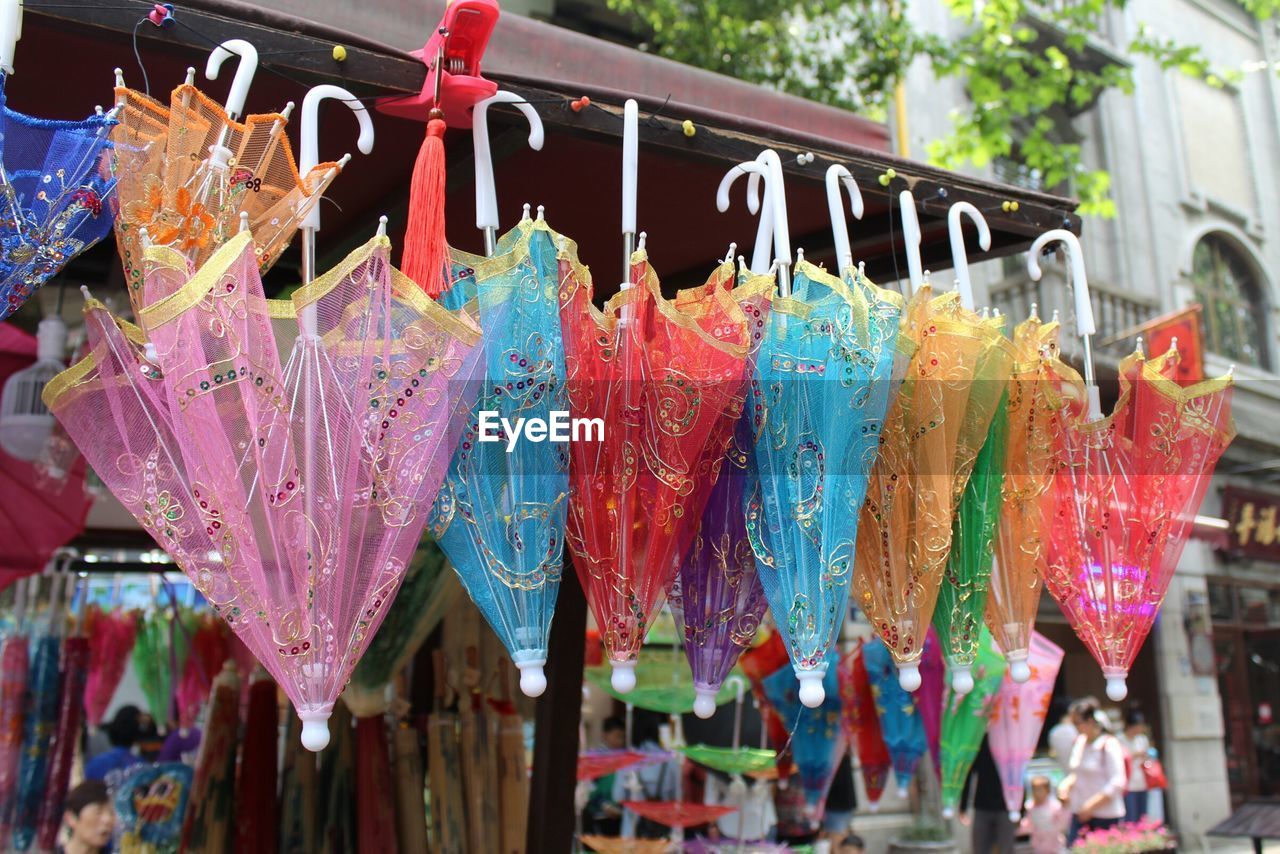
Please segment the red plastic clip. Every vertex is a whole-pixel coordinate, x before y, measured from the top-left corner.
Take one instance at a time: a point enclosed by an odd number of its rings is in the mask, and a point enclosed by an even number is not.
[[[173,13],[174,11],[174,5],[170,3],[161,4],[157,3],[147,15],[147,19],[154,25],[159,28],[164,28],[171,27],[175,21]]]
[[[472,111],[476,103],[497,92],[497,84],[482,77],[480,63],[489,39],[497,23],[500,12],[497,0],[455,0],[447,7],[444,17],[435,33],[422,50],[413,52],[427,67],[427,73],[421,93],[411,96],[396,96],[378,100],[376,107],[381,113],[426,121],[431,109],[439,105],[449,128],[470,128],[472,123]],[[437,76],[439,76],[439,104],[436,104]]]

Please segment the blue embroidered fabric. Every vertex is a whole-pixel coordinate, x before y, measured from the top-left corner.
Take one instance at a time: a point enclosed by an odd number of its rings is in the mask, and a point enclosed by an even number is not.
[[[113,219],[107,200],[115,184],[108,157],[110,132],[116,121],[108,114],[77,122],[37,119],[10,109],[5,102],[5,76],[0,73],[0,321],[12,314],[42,285],[70,261],[110,232]]]

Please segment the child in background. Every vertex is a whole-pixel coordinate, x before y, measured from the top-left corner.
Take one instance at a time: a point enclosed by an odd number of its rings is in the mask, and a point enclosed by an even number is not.
[[[1035,854],[1058,854],[1064,849],[1065,841],[1064,833],[1070,816],[1058,799],[1052,796],[1052,788],[1050,780],[1043,776],[1037,776],[1031,779],[1032,798],[1026,803],[1022,831],[1030,834],[1032,849]]]

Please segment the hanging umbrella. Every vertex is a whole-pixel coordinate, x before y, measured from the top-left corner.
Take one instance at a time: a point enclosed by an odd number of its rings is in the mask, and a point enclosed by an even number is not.
[[[700,765],[732,775],[752,775],[771,770],[777,767],[777,752],[771,749],[739,747],[738,748],[701,745],[695,745],[681,748],[681,752],[687,757]]]
[[[1056,396],[1051,391],[1050,376],[1062,373],[1056,366],[1058,323],[1041,323],[1033,308],[1031,318],[1015,327],[1013,342],[1015,356],[1007,398],[1007,444],[1000,514],[985,622],[1006,658],[1011,678],[1019,683],[1030,677],[1026,661],[1041,593],[1040,567],[1047,535],[1043,529],[1042,498],[1052,479],[1052,433]]]
[[[12,314],[42,285],[74,258],[107,234],[113,221],[109,209],[104,209],[116,183],[106,158],[115,113],[99,114],[80,121],[59,121],[35,118],[10,109],[5,101],[8,76],[14,73],[14,50],[21,31],[22,6],[18,3],[0,44],[0,321]]]
[[[1044,571],[1045,583],[1080,638],[1102,667],[1109,697],[1117,703],[1125,698],[1127,672],[1153,624],[1208,486],[1216,462],[1236,433],[1230,413],[1232,375],[1183,388],[1173,381],[1179,358],[1175,341],[1169,352],[1149,362],[1139,350],[1120,362],[1120,397],[1110,417],[1102,418],[1088,348],[1084,380],[1062,365],[1058,379],[1063,395],[1076,404],[1060,410],[1055,428],[1055,459],[1062,461],[1047,495],[1050,545]],[[1055,229],[1036,239],[1027,260],[1033,280],[1039,278],[1038,252],[1049,242],[1062,239],[1071,254],[1080,333],[1092,334],[1092,315],[1085,312],[1089,297],[1079,242],[1070,232]]]
[[[245,214],[254,237],[254,253],[261,271],[269,269],[306,221],[326,189],[347,161],[296,164],[285,130],[292,102],[280,113],[240,116],[258,62],[257,52],[250,43],[236,38],[217,46],[208,59],[205,76],[214,79],[226,58],[240,58],[226,104],[221,106],[192,85],[193,72],[189,70],[187,82],[173,90],[168,109],[143,94],[127,89],[117,69],[116,95],[119,125],[112,134],[119,180],[116,236],[135,311],[167,295],[158,289],[145,293],[143,229],[151,243],[173,249],[195,270],[236,234]],[[372,133],[361,140],[361,150],[367,152],[372,145]]]
[[[860,641],[857,647],[841,660],[838,674],[842,706],[842,721],[849,744],[856,745],[858,763],[869,802],[869,810],[876,812],[892,766],[889,753],[882,734],[874,696],[863,656],[864,642]]]
[[[954,814],[971,767],[980,747],[1006,671],[1006,665],[986,628],[980,628],[980,638],[977,655],[973,664],[974,686],[970,691],[961,693],[948,685],[942,722],[941,749],[942,804],[944,817],[949,818]]]
[[[57,719],[49,754],[43,801],[40,806],[35,843],[40,850],[54,850],[63,824],[64,807],[74,759],[80,739],[83,714],[84,692],[90,655],[89,640],[83,636],[67,637],[63,643]]]
[[[915,702],[925,734],[935,773],[940,773],[940,743],[945,689],[947,685],[947,674],[937,633],[931,629],[926,634],[924,653],[920,661],[921,686],[915,694]]]
[[[0,846],[6,844],[10,837],[16,806],[18,775],[23,738],[29,673],[29,642],[26,633],[16,633],[6,637],[0,652]],[[27,596],[25,585],[37,582],[24,579],[18,583],[23,586],[18,592],[18,610],[24,609]],[[20,616],[15,618],[18,632],[26,631]]]
[[[780,854],[784,852],[794,850],[785,844],[763,841],[740,842],[729,840],[715,840],[702,838],[685,842],[681,854]]]
[[[859,508],[862,504],[891,388],[890,380],[901,299],[876,287],[858,272],[851,283],[841,280],[800,259],[793,279],[785,272],[791,253],[784,239],[786,212],[780,165],[765,152],[772,168],[766,179],[767,203],[775,220],[775,251],[782,262],[781,302],[775,303],[756,362],[747,405],[754,435],[753,478],[747,505],[747,529],[760,569],[764,590],[801,687],[801,701],[814,708],[822,703],[823,666],[846,616]]]
[[[607,854],[663,854],[669,850],[672,843],[667,839],[626,839],[588,834],[581,836],[581,840],[590,850]]]
[[[181,842],[182,825],[191,794],[194,772],[190,766],[175,762],[137,765],[131,768],[113,789],[114,805],[117,816],[117,850],[124,852],[154,852],[177,851]]]
[[[964,304],[972,301],[955,292],[938,296],[914,274],[919,265],[918,248],[908,241],[913,286],[919,284],[904,313],[902,352],[910,357],[902,381],[886,418],[861,524],[877,534],[858,538],[855,580],[857,602],[898,664],[903,686],[913,692],[920,684],[918,664],[950,550],[953,516],[988,431],[1008,371],[1010,352],[1000,332],[1000,321],[982,319]],[[909,191],[901,193],[904,224],[915,221],[915,203]]]
[[[750,421],[739,418],[694,538],[669,591],[669,598],[694,680],[695,694],[694,712],[703,719],[714,715],[716,696],[740,655],[754,640],[768,604],[758,576],[755,558],[747,534],[743,510],[752,441]],[[749,357],[753,362],[764,338],[769,306],[767,296],[773,280],[754,276],[729,292],[744,310],[751,341]],[[713,298],[710,290],[730,287],[734,280],[714,278],[704,286],[680,293],[675,303],[696,303]],[[732,260],[732,247],[726,259]]]
[[[184,617],[183,633],[189,631],[189,651],[183,667],[181,679],[176,688],[176,698],[178,709],[178,722],[180,726],[191,726],[209,695],[213,681],[230,655],[226,623],[211,612],[195,613],[188,612],[189,616]]]
[[[723,805],[709,805],[678,801],[624,801],[620,805],[641,817],[677,829],[696,826],[707,823],[735,811],[735,807]]]
[[[1005,801],[1011,817],[1022,812],[1024,790],[1024,775],[1038,743],[1051,700],[1053,688],[1064,654],[1063,650],[1037,632],[1032,637],[1028,660],[1029,680],[1019,683],[1006,674],[990,714],[987,738],[1004,789]]]
[[[174,675],[183,673],[190,650],[189,632],[176,626],[174,612],[169,608],[162,608],[139,618],[139,625],[132,653],[132,662],[150,714],[158,725],[167,726],[171,721],[174,693]]]
[[[0,589],[20,578],[42,572],[57,551],[82,532],[93,500],[84,489],[86,467],[83,458],[75,459],[64,478],[52,479],[43,474],[38,465],[0,451],[0,491],[7,499],[0,503],[0,571]],[[0,323],[0,387],[6,386],[15,375],[35,365],[37,352],[37,339],[10,323]]]
[[[276,684],[260,669],[250,687],[248,711],[241,740],[235,811],[236,820],[237,850],[275,854],[279,816],[277,800],[277,746],[279,738],[279,713]]]
[[[915,697],[901,686],[893,658],[879,637],[864,642],[862,659],[866,668],[884,741],[890,756],[899,795],[905,797],[920,758],[928,748],[923,723],[916,707]]]
[[[578,781],[591,780],[614,773],[624,768],[639,768],[647,765],[664,763],[671,760],[672,754],[666,751],[633,750],[629,749],[609,750],[602,749],[582,751],[578,755],[576,777]]]
[[[457,600],[459,589],[441,549],[433,539],[423,536],[410,562],[397,596],[381,626],[355,669],[341,697],[358,718],[383,714],[388,710],[387,687],[403,669]]]
[[[635,671],[635,686],[624,692],[616,688],[608,664],[585,668],[585,679],[620,701],[631,704],[635,707],[668,714],[685,714],[693,711],[696,699],[695,689],[687,664],[682,655],[672,650],[648,652],[637,664]],[[722,686],[715,698],[716,703],[728,702],[735,694],[732,686]]]
[[[628,251],[626,282],[602,313],[593,306],[591,275],[578,261],[575,246],[562,238],[559,258],[569,406],[573,418],[588,418],[603,431],[599,441],[569,443],[571,489],[567,533],[580,579],[613,670],[615,687],[624,694],[635,684],[635,658],[682,557],[687,551],[713,483],[707,475],[724,455],[743,396],[749,340],[744,311],[723,289],[712,289],[707,300],[679,305],[664,300],[641,241],[634,253]],[[623,234],[629,251],[635,232],[635,167],[638,107],[630,100],[625,109]],[[732,263],[722,265],[716,276],[732,275]]]
[[[269,671],[313,728],[303,735],[319,750],[328,736],[322,722],[387,610],[424,524],[468,402],[459,398],[476,363],[479,332],[466,316],[446,312],[388,265],[389,242],[381,233],[332,271],[294,293],[292,302],[265,301],[249,235],[242,231],[171,299],[141,313],[162,374],[98,303],[89,303],[88,317],[93,353],[50,387],[49,403],[123,503],[170,554]],[[153,246],[154,276],[183,276],[168,253]],[[289,361],[281,366],[277,347],[296,337]],[[201,336],[192,331],[212,324],[222,336]],[[223,288],[218,299],[205,299],[211,288]],[[148,457],[160,464],[155,470],[141,467]]]
[[[132,612],[127,613],[118,608],[110,612],[104,610],[94,602],[86,607],[85,632],[90,641],[89,669],[85,689],[85,707],[86,723],[95,727],[100,725],[126,669],[135,640],[138,624],[138,616]]]
[[[785,645],[779,633],[766,629],[767,635],[757,646],[749,648],[742,653],[739,660],[743,672],[748,678],[768,741],[777,750],[783,750],[789,739],[788,723],[784,723],[766,696],[763,684],[765,679],[787,664],[789,660]],[[787,752],[783,752],[778,758],[778,773],[783,778],[790,776],[791,768]]]
[[[764,680],[764,688],[769,700],[790,730],[790,754],[803,792],[809,819],[813,822],[819,821],[823,815],[827,793],[846,746],[845,734],[841,724],[841,706],[834,651],[828,654],[824,676],[824,701],[816,709],[802,703],[798,693],[802,686],[785,667]]]
[[[233,665],[228,663],[215,679],[204,731],[196,762],[189,800],[190,807],[183,818],[181,850],[198,850],[208,852],[229,852],[235,840],[235,780],[239,695],[238,679]]]
[[[318,849],[316,843],[318,798],[317,756],[300,745],[301,721],[294,716],[288,716],[284,748],[284,758],[281,769],[279,839],[279,850],[285,854],[310,854]]]

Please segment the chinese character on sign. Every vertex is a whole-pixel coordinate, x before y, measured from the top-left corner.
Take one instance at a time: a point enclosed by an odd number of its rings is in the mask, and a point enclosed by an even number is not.
[[[1280,562],[1280,531],[1276,528],[1280,517],[1280,495],[1274,495],[1228,486],[1223,489],[1223,514],[1229,525],[1229,531],[1223,550],[1236,556]]]

